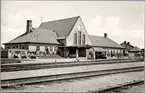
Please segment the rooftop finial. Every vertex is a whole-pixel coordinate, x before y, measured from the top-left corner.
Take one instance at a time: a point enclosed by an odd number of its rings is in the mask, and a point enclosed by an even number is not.
[[[43,17],[41,15],[41,21],[43,24]]]

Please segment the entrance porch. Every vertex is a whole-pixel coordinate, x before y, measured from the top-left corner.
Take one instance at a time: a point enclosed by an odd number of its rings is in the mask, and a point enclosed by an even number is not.
[[[59,50],[62,57],[69,58],[76,58],[81,57],[86,58],[87,56],[86,57],[87,53],[87,49],[91,48],[91,46],[85,45],[83,46],[69,46],[59,47]]]

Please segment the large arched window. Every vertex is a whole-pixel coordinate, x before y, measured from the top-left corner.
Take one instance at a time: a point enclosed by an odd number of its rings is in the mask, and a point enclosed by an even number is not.
[[[81,31],[78,31],[78,45],[81,45]]]
[[[85,34],[83,34],[82,37],[82,44],[85,45]]]
[[[74,36],[74,44],[77,45],[77,33],[75,31]]]

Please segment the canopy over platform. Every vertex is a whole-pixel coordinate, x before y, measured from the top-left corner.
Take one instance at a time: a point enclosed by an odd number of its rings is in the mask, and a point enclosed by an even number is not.
[[[102,48],[98,47],[94,47],[90,49],[89,50],[89,51],[102,52],[107,52]]]

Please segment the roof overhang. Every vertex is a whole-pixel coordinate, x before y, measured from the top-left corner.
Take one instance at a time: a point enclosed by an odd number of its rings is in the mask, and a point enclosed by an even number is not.
[[[60,46],[58,47],[62,47],[73,48],[87,48],[87,49],[92,47],[92,46],[87,44],[85,45],[77,45],[65,46]]]
[[[92,51],[99,52],[106,52],[105,49],[104,49],[100,47],[94,47],[88,50],[90,51],[94,52]]]
[[[108,48],[112,48],[121,49],[125,49],[125,47],[116,47],[106,46],[102,46],[90,45],[93,47],[97,47]]]

